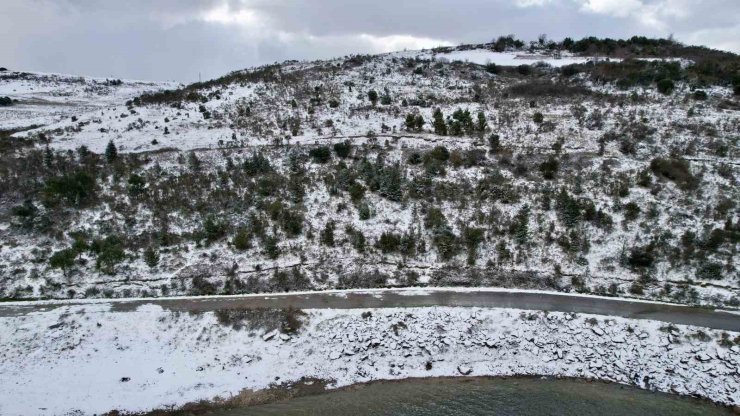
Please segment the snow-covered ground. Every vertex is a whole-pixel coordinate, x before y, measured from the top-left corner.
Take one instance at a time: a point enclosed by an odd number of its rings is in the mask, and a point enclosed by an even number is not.
[[[8,97],[15,101],[14,105],[1,108],[0,113],[0,129],[20,129],[35,126],[40,127],[70,119],[73,116],[80,119],[83,114],[92,113],[121,104],[145,92],[178,87],[178,83],[110,79],[46,73],[5,71],[0,73],[0,97]]]
[[[334,387],[373,380],[465,375],[545,375],[594,378],[670,392],[700,396],[728,405],[740,404],[740,347],[733,345],[739,334],[651,321],[510,309],[455,308],[446,307],[358,310],[307,310],[293,315],[304,323],[297,333],[288,334],[277,331],[287,316],[285,312],[236,310],[185,314],[167,311],[156,305],[143,305],[134,311],[118,312],[111,304],[67,305],[50,311],[0,319],[0,415],[50,415],[76,412],[91,414],[114,410],[141,411],[218,397],[227,398],[245,389],[258,390],[306,376],[332,380]]]
[[[574,64],[579,64],[597,61],[614,61],[616,58],[594,57],[584,57],[567,54],[559,56],[540,54],[536,53],[514,52],[497,52],[488,50],[476,49],[471,50],[460,50],[447,53],[436,54],[435,59],[440,60],[469,62],[484,65],[490,63],[503,66],[515,66],[526,64],[544,63],[554,67],[559,67]]]

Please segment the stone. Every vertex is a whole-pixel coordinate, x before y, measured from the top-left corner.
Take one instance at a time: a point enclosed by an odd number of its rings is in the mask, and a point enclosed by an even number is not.
[[[271,331],[263,335],[262,338],[264,341],[268,341],[278,335],[279,331],[277,329],[272,331]]]
[[[460,365],[457,369],[458,369],[459,373],[463,375],[468,375],[472,373],[472,368],[468,366],[464,365]]]

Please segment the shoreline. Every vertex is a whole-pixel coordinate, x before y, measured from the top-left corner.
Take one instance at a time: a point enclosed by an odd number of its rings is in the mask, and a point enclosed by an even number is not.
[[[245,389],[233,396],[228,398],[216,397],[212,399],[189,403],[176,408],[164,408],[143,412],[125,412],[111,411],[102,416],[196,416],[216,411],[223,411],[241,409],[277,403],[302,397],[325,395],[336,393],[351,392],[379,384],[397,384],[427,382],[457,382],[462,383],[480,381],[490,382],[546,379],[551,380],[561,380],[578,383],[599,384],[638,390],[654,394],[670,395],[681,399],[729,410],[740,415],[740,407],[717,402],[705,397],[647,389],[637,385],[614,382],[596,378],[569,377],[565,376],[533,375],[522,374],[510,376],[449,376],[411,377],[400,379],[381,379],[368,381],[337,387],[328,387],[332,381],[313,379],[299,380],[293,383],[283,383],[259,390],[253,390]]]

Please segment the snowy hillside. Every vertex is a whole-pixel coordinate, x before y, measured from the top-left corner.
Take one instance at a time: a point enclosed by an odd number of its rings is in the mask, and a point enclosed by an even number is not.
[[[152,296],[415,285],[507,286],[596,293],[738,307],[740,229],[738,139],[740,132],[737,55],[672,45],[669,54],[659,42],[638,55],[579,52],[576,45],[480,45],[306,62],[292,61],[234,72],[221,78],[176,89],[174,85],[125,82],[0,73],[0,93],[18,101],[0,109],[3,155],[0,171],[0,298]]]
[[[0,97],[7,97],[14,101],[14,105],[2,108],[0,112],[0,127],[5,130],[10,129],[21,129],[33,126],[47,126],[89,112],[115,106],[147,91],[154,91],[166,88],[175,88],[179,85],[172,83],[162,83],[96,78],[55,74],[9,71],[0,71]]]

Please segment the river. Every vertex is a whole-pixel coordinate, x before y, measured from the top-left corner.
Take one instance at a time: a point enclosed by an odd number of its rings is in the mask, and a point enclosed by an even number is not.
[[[516,415],[584,416],[661,415],[732,415],[731,410],[705,401],[663,393],[657,393],[617,384],[570,379],[538,378],[443,378],[439,379],[416,379],[392,382],[377,382],[332,392],[296,398],[265,405],[217,411],[209,414],[220,416],[265,416],[270,415],[293,416],[332,416],[337,415],[370,416],[380,415],[411,416],[464,415],[468,416],[487,415],[503,416]]]

